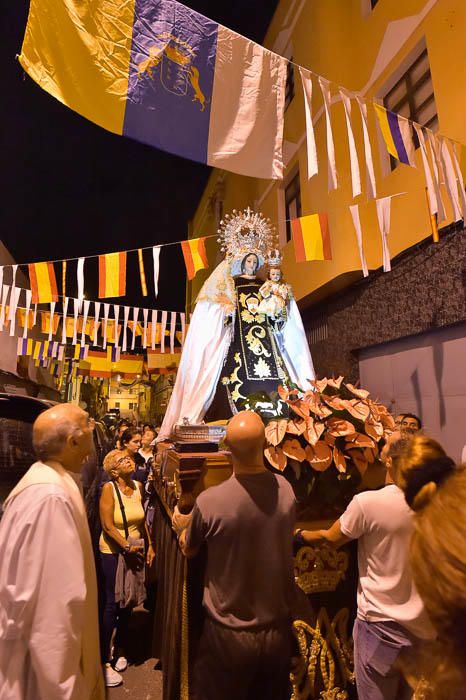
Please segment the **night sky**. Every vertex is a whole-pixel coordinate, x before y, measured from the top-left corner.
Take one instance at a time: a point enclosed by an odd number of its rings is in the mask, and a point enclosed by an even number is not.
[[[1,176],[0,236],[18,263],[81,256],[145,246],[187,238],[187,222],[192,217],[209,176],[210,168],[159,151],[131,140],[109,133],[71,111],[37,86],[22,70],[14,56],[20,52],[29,3],[23,0],[4,3],[0,16],[2,31],[1,59],[2,83],[0,152],[2,161]],[[179,245],[162,250],[158,300],[141,297],[136,254],[131,255],[128,261],[127,295],[119,303],[173,310],[184,310],[185,270]],[[186,0],[186,5],[256,41],[261,43],[278,0]],[[97,298],[97,264],[95,260],[87,263],[86,292],[88,298]],[[74,295],[75,268],[70,265],[68,294]],[[150,250],[145,262],[151,294]]]

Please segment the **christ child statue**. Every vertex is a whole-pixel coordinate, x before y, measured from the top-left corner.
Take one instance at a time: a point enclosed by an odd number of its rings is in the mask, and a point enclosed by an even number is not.
[[[273,320],[278,321],[282,321],[286,320],[286,306],[287,302],[291,297],[291,287],[282,280],[282,275],[280,267],[270,267],[269,274],[269,279],[260,287],[259,292],[262,299],[258,308],[259,313],[263,313]]]

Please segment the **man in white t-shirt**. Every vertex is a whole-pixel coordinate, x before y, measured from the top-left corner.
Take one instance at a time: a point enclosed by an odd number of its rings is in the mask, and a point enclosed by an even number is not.
[[[380,490],[364,492],[355,496],[340,518],[329,530],[311,531],[297,531],[297,535],[310,544],[325,542],[337,547],[353,539],[358,539],[358,560],[359,578],[357,598],[357,616],[353,633],[356,682],[359,700],[406,700],[412,697],[412,691],[395,665],[400,654],[423,640],[432,639],[435,635],[413,582],[409,564],[409,546],[412,530],[412,512],[407,505],[402,491],[397,484],[396,460],[404,441],[400,433],[393,433],[382,452],[382,460],[387,468],[386,486]]]

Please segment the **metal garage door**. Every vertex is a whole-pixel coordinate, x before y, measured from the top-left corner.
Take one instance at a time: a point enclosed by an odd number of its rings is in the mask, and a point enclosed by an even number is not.
[[[466,443],[466,323],[359,351],[359,361],[361,386],[367,389],[389,407],[393,413],[413,412],[421,417],[425,432],[440,441],[447,451],[455,460],[459,461],[463,447]]]

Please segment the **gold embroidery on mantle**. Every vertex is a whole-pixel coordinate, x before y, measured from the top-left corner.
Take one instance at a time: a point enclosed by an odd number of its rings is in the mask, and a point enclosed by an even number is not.
[[[320,698],[322,700],[347,700],[348,694],[345,689],[349,683],[354,683],[354,679],[352,651],[348,639],[347,630],[349,614],[347,609],[340,610],[331,623],[325,608],[321,608],[315,628],[301,620],[295,620],[293,624],[293,632],[296,638],[300,653],[299,657],[295,658],[290,676],[293,690],[291,700],[304,700]]]
[[[321,592],[328,592],[335,591],[339,583],[345,576],[349,563],[349,557],[347,553],[343,551],[338,551],[325,545],[318,548],[307,546],[301,547],[298,551],[294,559],[295,579],[299,587],[307,594]]]

